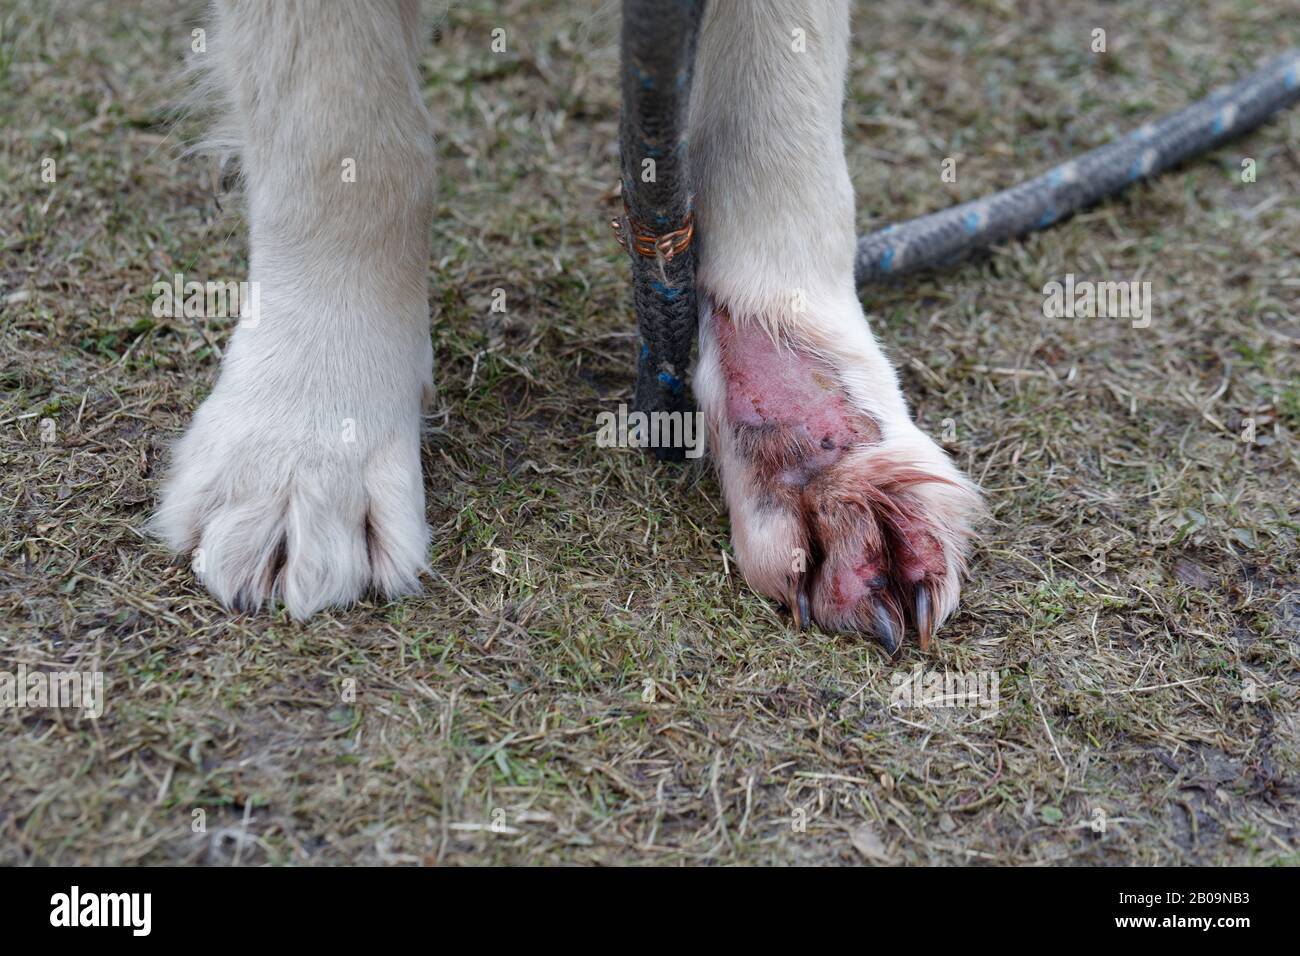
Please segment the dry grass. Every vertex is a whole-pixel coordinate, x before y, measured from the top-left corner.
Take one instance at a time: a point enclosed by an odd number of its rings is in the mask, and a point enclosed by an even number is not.
[[[79,2],[0,14],[3,400],[0,547],[0,667],[101,668],[108,680],[108,711],[96,722],[54,709],[0,712],[0,863],[711,862],[1296,863],[1299,604],[1297,558],[1300,114],[985,261],[865,296],[921,421],[936,432],[951,418],[951,450],[986,487],[993,512],[963,605],[928,666],[1002,675],[998,711],[889,708],[891,676],[923,660],[913,647],[893,666],[869,642],[791,632],[779,612],[745,590],[725,560],[727,527],[713,478],[594,447],[595,415],[629,396],[634,358],[623,261],[606,228],[615,178],[616,12],[558,2],[456,3],[426,61],[427,95],[440,129],[440,210],[430,275],[441,394],[424,446],[436,572],[419,598],[322,615],[304,627],[272,615],[230,618],[196,587],[191,572],[141,536],[167,447],[213,382],[226,326],[151,318],[149,286],[180,268],[196,277],[240,278],[247,256],[236,202],[214,205],[204,165],[176,158],[164,107],[192,23],[161,2]],[[1285,0],[881,2],[860,10],[846,127],[863,230],[995,189],[1186,101],[1300,39],[1300,14]],[[1154,324],[1042,318],[1042,284],[1071,271],[1081,278],[1151,280],[1157,308]],[[1108,28],[1110,53],[1098,59],[1086,50],[1092,27]],[[508,29],[511,54],[487,52],[492,27]],[[939,183],[939,162],[958,157],[959,183]],[[58,159],[58,184],[40,184],[39,161]],[[492,289],[507,289],[509,314],[489,313]],[[1241,157],[1258,160],[1258,182],[1239,182]],[[1257,421],[1257,442],[1239,440],[1244,418]]]

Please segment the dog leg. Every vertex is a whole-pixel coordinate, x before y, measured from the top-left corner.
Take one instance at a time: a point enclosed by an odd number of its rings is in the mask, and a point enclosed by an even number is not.
[[[694,381],[732,521],[733,546],[747,582],[761,593],[787,604],[801,623],[810,616],[829,629],[872,632],[892,654],[910,622],[923,645],[957,605],[973,519],[981,507],[977,492],[941,449],[913,424],[896,377],[868,325],[853,285],[854,198],[843,153],[841,115],[849,36],[848,0],[710,0],[700,41],[689,125],[689,154],[695,183],[701,301],[700,358]]]
[[[426,285],[431,223],[433,142],[416,72],[420,34],[418,0],[379,0],[363,3],[220,0],[209,37],[210,81],[229,109],[226,125],[238,140],[249,203],[251,283],[258,288],[259,312],[239,323],[228,346],[218,382],[176,447],[153,527],[177,552],[195,550],[194,569],[207,588],[228,607],[255,608],[278,599],[299,620],[328,605],[347,605],[371,587],[391,597],[416,589],[428,547],[419,451],[421,401],[432,392],[432,360]]]

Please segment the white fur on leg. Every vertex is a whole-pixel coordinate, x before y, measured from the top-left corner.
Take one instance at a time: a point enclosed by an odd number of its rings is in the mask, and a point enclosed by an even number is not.
[[[789,312],[797,300],[815,314],[826,298],[853,298],[854,196],[843,154],[841,110],[849,34],[848,0],[711,0],[706,9],[696,60],[688,133],[699,247],[698,282],[734,315],[774,319]]]
[[[201,581],[226,605],[251,608],[280,599],[296,619],[328,606],[350,604],[371,587],[391,596],[415,590],[429,545],[418,452],[421,398],[433,388],[426,283],[432,200],[432,140],[415,70],[418,13],[416,0],[381,0],[367,4],[261,3],[229,0],[219,4],[210,44],[212,81],[227,97],[230,114],[223,126],[238,137],[250,206],[250,280],[260,288],[260,314],[235,328],[218,382],[176,448],[153,528],[176,551],[196,550],[193,565]]]

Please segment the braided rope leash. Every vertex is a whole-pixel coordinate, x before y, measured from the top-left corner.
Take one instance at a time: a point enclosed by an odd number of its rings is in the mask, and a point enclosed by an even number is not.
[[[633,300],[641,341],[634,409],[649,414],[664,412],[688,413],[694,409],[687,379],[698,322],[695,285],[694,228],[686,156],[685,130],[696,44],[705,0],[624,0],[621,44],[623,108],[619,127],[624,215],[612,223],[621,244],[628,250],[632,265]],[[654,447],[659,460],[683,460],[685,447]]]
[[[1293,50],[1274,59],[1248,77],[1154,123],[1144,125],[1126,137],[1093,150],[1005,191],[870,233],[858,240],[855,265],[856,278],[859,285],[954,262],[979,249],[1042,229],[1079,210],[1123,191],[1129,184],[1161,172],[1257,126],[1277,112],[1300,101],[1300,50]]]

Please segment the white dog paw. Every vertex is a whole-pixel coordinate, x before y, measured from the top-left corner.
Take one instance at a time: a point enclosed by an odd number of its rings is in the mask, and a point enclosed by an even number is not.
[[[946,453],[912,423],[891,370],[871,339],[856,303],[835,323],[736,321],[722,308],[702,316],[702,355],[697,385],[731,518],[736,557],[749,586],[791,608],[798,625],[813,620],[829,630],[872,633],[890,654],[896,653],[908,625],[915,629],[923,650],[938,627],[956,608],[975,518],[983,508],[975,486],[954,467]]]
[[[188,431],[174,448],[171,468],[151,527],[176,552],[193,552],[192,566],[201,583],[228,608],[250,611],[280,602],[299,621],[328,606],[348,606],[372,589],[391,598],[416,591],[426,563],[429,540],[420,465],[420,398],[429,378],[393,372],[385,384],[363,389],[341,382],[314,388],[309,376],[282,376],[278,387],[240,381],[238,357],[232,355],[213,395],[199,408]],[[395,390],[393,379],[412,379]]]

